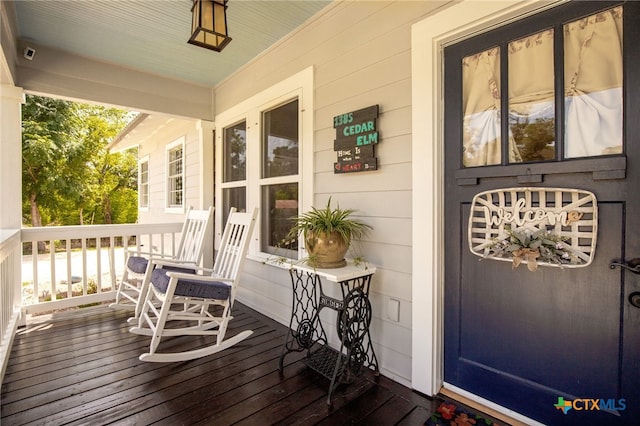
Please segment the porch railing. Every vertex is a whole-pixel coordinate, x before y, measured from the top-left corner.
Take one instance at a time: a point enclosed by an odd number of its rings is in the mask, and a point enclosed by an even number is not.
[[[177,249],[182,223],[170,224],[137,224],[115,225],[73,226],[28,228],[22,229],[22,260],[21,299],[23,312],[33,314],[114,300],[118,283],[124,271],[126,251],[132,249],[138,251],[162,254],[174,254]]]
[[[20,230],[0,230],[0,345],[0,379],[3,377],[9,357],[14,336],[16,331],[21,317],[20,304],[20,288],[19,283],[20,269],[20,251],[21,245],[20,234]]]
[[[14,337],[18,327],[25,315],[68,308],[107,301],[114,299],[116,286],[124,270],[125,251],[129,249],[160,254],[172,254],[176,252],[183,223],[145,224],[50,227],[15,229],[0,229],[0,384],[4,375]]]

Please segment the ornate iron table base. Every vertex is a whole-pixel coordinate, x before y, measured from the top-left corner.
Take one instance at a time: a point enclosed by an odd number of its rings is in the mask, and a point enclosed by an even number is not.
[[[306,351],[306,356],[302,361],[313,370],[330,380],[327,402],[330,406],[332,392],[341,384],[351,383],[353,377],[361,375],[364,367],[372,368],[377,377],[379,373],[378,362],[371,341],[369,330],[372,317],[371,305],[368,296],[371,279],[376,268],[350,265],[343,268],[331,269],[316,269],[295,264],[290,271],[293,290],[292,312],[288,332],[279,362],[279,368],[282,372],[284,359],[288,353]],[[341,344],[337,350],[328,345],[327,334],[320,319],[320,313],[325,307],[337,312],[336,331]],[[322,278],[337,283],[341,293],[341,300],[324,294]]]

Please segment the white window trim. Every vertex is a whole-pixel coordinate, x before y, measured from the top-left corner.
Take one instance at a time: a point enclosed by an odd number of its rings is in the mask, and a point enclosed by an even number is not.
[[[222,228],[222,188],[235,187],[245,183],[247,190],[247,210],[261,207],[261,189],[263,185],[284,182],[299,182],[299,208],[301,212],[310,210],[313,200],[313,182],[314,124],[313,81],[314,73],[313,66],[308,68],[276,84],[241,102],[216,116],[215,169],[222,170],[222,139],[225,128],[244,120],[247,124],[247,148],[246,181],[222,183],[222,173],[216,173],[216,194],[215,225],[216,245],[219,244]],[[261,179],[260,144],[248,142],[259,140],[260,124],[262,119],[261,112],[286,102],[298,98],[299,106],[299,175]],[[260,237],[261,233],[261,219],[256,225],[247,258],[259,261],[265,261],[274,256],[261,251]],[[302,258],[302,247],[298,255]]]
[[[182,214],[185,212],[184,203],[186,198],[186,194],[185,190],[186,186],[185,174],[186,166],[185,136],[183,136],[166,145],[165,150],[165,212],[170,213]],[[182,169],[181,173],[182,177],[182,206],[170,206],[169,199],[170,201],[169,186],[169,152],[178,146],[181,146],[182,150]]]
[[[150,205],[150,157],[151,156],[147,155],[138,159],[138,210],[144,212],[148,212]],[[141,164],[147,163],[147,184],[146,182],[147,190],[147,205],[142,207],[141,202],[140,192],[141,184]]]

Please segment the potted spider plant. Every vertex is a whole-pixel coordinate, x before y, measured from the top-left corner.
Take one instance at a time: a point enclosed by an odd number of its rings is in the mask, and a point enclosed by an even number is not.
[[[315,267],[322,268],[337,268],[347,266],[344,258],[353,238],[360,238],[373,227],[351,217],[355,209],[342,209],[338,206],[334,208],[331,207],[331,198],[329,198],[326,207],[319,209],[314,207],[309,211],[293,218],[294,224],[289,234],[292,238],[302,234],[309,257],[308,263]]]

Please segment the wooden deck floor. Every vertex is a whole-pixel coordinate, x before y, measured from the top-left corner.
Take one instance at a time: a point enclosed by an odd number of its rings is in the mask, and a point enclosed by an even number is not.
[[[141,425],[154,424],[277,425],[348,424],[381,425],[422,425],[433,411],[432,401],[382,376],[375,382],[372,376],[367,376],[347,386],[340,387],[334,394],[332,407],[326,405],[328,381],[319,377],[301,363],[297,353],[286,356],[283,375],[278,372],[278,362],[286,331],[284,326],[238,303],[235,308],[230,333],[251,328],[255,333],[242,343],[215,355],[187,362],[165,364],[140,362],[137,356],[147,350],[148,338],[131,334],[125,321],[129,313],[102,306],[35,318],[16,337],[2,386],[1,403],[1,421],[3,425],[39,424],[43,425],[78,424],[90,425],[111,424]],[[169,345],[184,345],[184,337],[176,337],[165,343]]]

